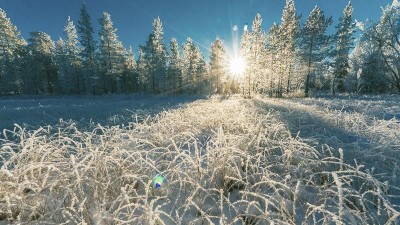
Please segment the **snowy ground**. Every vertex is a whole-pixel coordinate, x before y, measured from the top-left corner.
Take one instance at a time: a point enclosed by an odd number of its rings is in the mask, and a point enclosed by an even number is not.
[[[161,111],[179,107],[186,103],[200,98],[196,97],[186,96],[177,98],[164,96],[126,95],[116,95],[114,96],[27,96],[5,97],[0,97],[0,130],[7,129],[12,129],[16,123],[21,126],[25,124],[31,128],[37,128],[40,126],[53,125],[60,122],[60,118],[65,121],[72,120],[76,121],[83,129],[90,124],[114,125],[132,121],[132,115],[153,115]]]
[[[0,223],[57,224],[250,224],[398,224],[400,219],[400,179],[397,175],[400,171],[400,126],[399,111],[400,101],[399,96],[302,99],[287,100],[262,98],[243,99],[237,95],[227,99],[216,97],[209,99],[155,97],[151,100],[135,100],[147,102],[151,117],[140,111],[141,103],[125,106],[133,101],[115,102],[125,98],[117,97],[105,104],[98,96],[97,103],[86,108],[101,105],[100,125],[96,126],[83,119],[84,128],[77,123],[58,123],[39,130],[17,130],[5,133],[10,140],[1,141],[1,154],[4,164],[0,172]],[[111,104],[118,105],[124,114],[126,108],[135,108],[122,116],[123,120],[115,121],[106,119],[119,111],[103,112]],[[157,174],[163,174],[169,182],[159,190],[152,187],[151,179]],[[65,105],[79,105],[72,99],[67,103],[58,101],[60,114],[51,114],[55,118],[66,115]],[[13,99],[5,109],[9,109],[5,115],[11,115],[19,100]],[[28,112],[26,120],[20,117],[20,121],[34,121]],[[128,123],[123,126],[106,126],[119,123]],[[140,119],[136,120],[135,112],[141,112]],[[81,121],[78,113],[74,119]],[[83,101],[79,104],[89,105]]]

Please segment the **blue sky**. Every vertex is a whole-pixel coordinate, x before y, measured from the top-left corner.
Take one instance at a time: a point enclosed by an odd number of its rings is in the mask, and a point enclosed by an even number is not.
[[[152,28],[151,25],[154,18],[160,16],[164,26],[165,41],[168,45],[171,38],[175,36],[180,44],[189,36],[200,45],[204,55],[208,58],[208,49],[217,35],[223,39],[228,50],[232,48],[232,27],[237,24],[240,32],[246,22],[250,25],[256,13],[260,13],[263,19],[263,28],[267,31],[273,22],[280,22],[281,15],[285,0],[117,0],[85,0],[95,28],[95,34],[97,39],[98,27],[97,20],[104,11],[111,14],[114,25],[118,30],[118,34],[125,47],[131,46],[136,50],[140,44],[144,44]],[[79,11],[83,0],[0,0],[0,7],[6,11],[8,16],[21,32],[23,37],[27,39],[30,31],[43,31],[51,35],[54,41],[60,37],[64,37],[63,30],[67,16],[71,17],[76,23],[79,18]],[[334,22],[331,28],[332,31],[348,0],[295,0],[296,9],[302,16],[302,20],[306,19],[311,9],[316,5],[320,6],[328,16],[333,16]],[[361,22],[369,18],[377,22],[381,12],[380,6],[390,4],[393,0],[352,0],[354,8],[354,18]]]

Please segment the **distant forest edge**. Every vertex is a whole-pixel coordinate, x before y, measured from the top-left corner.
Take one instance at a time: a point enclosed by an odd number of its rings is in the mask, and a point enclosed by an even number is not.
[[[136,61],[132,48],[126,49],[118,37],[110,15],[105,12],[99,20],[100,26],[97,40],[85,3],[81,6],[79,19],[76,26],[68,16],[64,30],[65,37],[55,41],[45,32],[31,32],[27,41],[21,37],[16,27],[7,16],[5,11],[0,9],[0,95],[51,93],[49,94],[99,94],[122,93],[177,94],[218,94],[241,93],[245,95],[264,94],[273,97],[281,97],[285,95],[300,95],[309,96],[312,91],[350,92],[367,93],[400,92],[400,4],[397,0],[383,9],[380,21],[363,23],[352,20],[353,8],[351,2],[345,7],[332,35],[327,33],[327,29],[333,24],[332,17],[325,16],[323,11],[317,5],[310,13],[304,24],[300,24],[300,16],[296,13],[294,0],[287,0],[282,15],[280,24],[274,23],[267,33],[262,28],[262,19],[260,14],[256,14],[250,30],[244,29],[240,43],[240,56],[246,63],[245,71],[239,76],[233,76],[229,68],[229,57],[222,41],[217,37],[211,46],[209,63],[206,62],[198,46],[188,37],[186,41],[180,45],[174,37],[169,44],[165,43],[162,23],[159,17],[154,19],[152,31],[144,45],[140,45]],[[361,33],[358,38],[353,37],[358,29]]]

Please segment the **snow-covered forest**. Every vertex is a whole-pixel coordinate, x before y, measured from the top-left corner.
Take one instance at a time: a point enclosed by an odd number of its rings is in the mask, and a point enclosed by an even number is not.
[[[4,10],[0,10],[0,224],[69,225],[79,224],[110,225],[123,224],[158,225],[320,225],[374,224],[400,225],[400,21],[400,4],[398,0],[383,8],[378,22],[354,20],[352,2],[346,5],[337,24],[316,5],[307,17],[296,12],[295,0],[286,0],[280,21],[265,31],[261,14],[256,14],[251,25],[245,25],[238,43],[237,55],[232,55],[221,37],[213,37],[208,60],[195,40],[189,37],[181,44],[174,38],[168,43],[164,39],[163,23],[159,17],[155,18],[146,43],[140,44],[136,53],[121,42],[109,13],[105,13],[98,19],[99,29],[95,30],[86,3],[82,4],[79,18],[68,17],[63,29],[65,36],[55,41],[45,32],[32,32],[26,42]]]
[[[210,58],[207,64],[198,45],[189,37],[180,45],[174,37],[169,43],[164,38],[163,26],[160,18],[154,18],[152,31],[148,36],[147,42],[140,45],[136,58],[131,46],[127,49],[119,39],[110,14],[104,13],[99,20],[100,28],[98,32],[94,31],[91,18],[87,11],[86,4],[82,5],[76,24],[69,16],[64,28],[64,37],[55,41],[45,32],[31,32],[27,42],[20,34],[17,28],[7,16],[5,11],[0,9],[0,93],[4,95],[49,93],[54,94],[105,94],[114,93],[189,94],[240,93],[250,95],[260,93],[278,97],[303,94],[307,96],[316,91],[371,93],[400,92],[399,55],[400,9],[398,0],[384,8],[379,21],[356,22],[352,17],[353,9],[351,2],[344,8],[333,35],[326,32],[333,23],[332,18],[316,5],[305,20],[304,24],[300,24],[300,17],[295,9],[294,0],[286,1],[280,22],[275,24],[267,31],[263,30],[261,14],[257,14],[251,26],[243,30],[240,46],[240,56],[246,64],[245,70],[238,77],[233,77],[229,68],[230,58],[221,40],[217,37],[210,47]]]

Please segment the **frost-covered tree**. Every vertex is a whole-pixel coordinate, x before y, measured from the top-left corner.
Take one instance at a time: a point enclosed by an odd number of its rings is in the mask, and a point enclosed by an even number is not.
[[[381,93],[386,91],[390,89],[389,80],[390,80],[388,71],[381,53],[379,42],[375,41],[370,37],[373,37],[375,33],[375,28],[376,24],[369,24],[369,26],[363,26],[362,33],[351,55],[350,60],[351,69],[350,72],[352,76],[356,78],[357,82],[357,91],[363,93]]]
[[[280,31],[279,27],[280,26],[275,23],[274,23],[269,30],[267,41],[267,45],[266,56],[267,62],[266,81],[266,90],[271,98],[275,93],[275,95],[279,95],[279,90],[278,86],[281,80],[279,75],[277,75],[279,71],[278,69],[279,61],[279,53],[281,53],[281,49],[279,31]]]
[[[110,14],[104,12],[103,17],[99,19],[100,25],[100,30],[99,35],[100,39],[99,52],[99,57],[101,78],[104,92],[107,93],[115,93],[120,90],[120,81],[122,74],[124,66],[124,58],[125,50],[120,42],[116,33],[117,29],[113,25]]]
[[[144,51],[145,47],[144,46],[140,46],[138,52],[137,70],[138,76],[139,91],[145,93],[150,91],[150,87],[149,82],[150,72],[149,63],[146,58],[145,55]]]
[[[80,55],[81,53],[81,48],[79,47],[80,43],[79,43],[77,31],[74,24],[72,20],[68,16],[67,22],[64,28],[64,32],[66,36],[65,43],[63,47],[66,57],[65,56],[66,62],[65,61],[66,67],[66,73],[65,75],[69,84],[64,84],[72,89],[63,90],[69,93],[73,93],[80,94],[84,92],[84,80],[82,76],[82,63]]]
[[[248,67],[249,65],[250,59],[249,54],[250,56],[250,50],[249,52],[250,46],[250,34],[248,30],[247,25],[245,25],[243,33],[241,37],[240,46],[240,55],[247,65]],[[248,71],[248,70],[247,66],[244,72],[244,75],[240,81],[239,80],[240,89],[240,93],[241,91],[242,95],[245,95],[245,89],[247,90],[246,86],[247,87],[250,83],[250,80],[245,79],[247,78],[251,78],[246,75]]]
[[[210,74],[211,78],[212,93],[222,94],[228,90],[224,90],[227,82],[228,81],[227,72],[227,56],[222,42],[220,38],[218,36],[215,41],[212,43],[210,57]]]
[[[281,65],[282,73],[279,80],[278,87],[279,91],[279,95],[282,95],[283,90],[283,86],[286,85],[286,93],[289,93],[290,89],[290,85],[292,72],[292,65],[294,61],[295,57],[295,44],[299,29],[299,21],[300,17],[297,15],[295,7],[293,0],[286,0],[286,4],[283,10],[281,21],[281,25],[279,27],[279,33],[280,37],[278,38],[281,51],[280,58],[279,60]]]
[[[383,93],[387,91],[389,87],[388,78],[386,75],[387,71],[382,59],[380,52],[375,48],[367,55],[363,63],[362,68],[359,72],[359,91],[366,93]]]
[[[183,89],[185,93],[189,93],[194,87],[193,81],[194,83],[195,66],[192,57],[195,47],[195,46],[191,38],[187,37],[186,42],[182,44],[182,51],[183,61],[182,59],[183,67]]]
[[[71,78],[69,71],[68,71],[70,67],[68,64],[67,54],[66,53],[64,40],[61,37],[57,40],[56,45],[56,59],[58,70],[58,78],[60,90],[61,93],[71,94],[73,90],[73,81]]]
[[[207,76],[208,74],[207,72],[208,70],[206,62],[205,62],[203,54],[202,54],[198,45],[195,45],[194,51],[192,56],[192,60],[194,63],[195,67],[194,82],[195,86],[194,91],[197,94],[204,94],[209,93],[209,80]]]
[[[81,55],[82,59],[83,69],[83,76],[85,84],[85,90],[90,93],[95,93],[95,88],[100,88],[98,87],[99,77],[97,76],[96,53],[96,42],[93,37],[94,33],[93,27],[92,25],[90,16],[87,11],[86,5],[87,4],[83,3],[80,12],[80,18],[78,22],[77,30],[79,34],[79,40],[82,47]]]
[[[336,84],[337,82],[337,87],[339,91],[345,91],[344,79],[348,73],[349,69],[349,54],[353,39],[355,39],[352,36],[355,30],[355,24],[352,20],[353,7],[350,1],[346,6],[343,11],[343,16],[339,18],[339,23],[336,27],[337,31],[335,35],[336,46],[333,52],[333,66],[334,72],[333,70],[332,90],[332,94],[335,95]]]
[[[20,34],[15,25],[14,26],[9,18],[7,18],[6,12],[0,8],[0,94],[8,93],[16,93],[21,92],[21,78],[19,75],[19,69],[18,65],[15,61],[19,58],[18,54],[23,45],[24,40],[19,37]]]
[[[17,93],[25,93],[24,86],[25,88],[25,82],[29,82],[30,81],[26,78],[29,77],[28,60],[29,51],[28,44],[23,38],[20,38],[18,42],[18,47],[16,50],[17,54],[15,55],[17,56],[14,60],[13,66],[17,69],[17,75],[16,86],[18,90]]]
[[[186,42],[182,45],[183,55],[183,88],[186,93],[192,94],[205,92],[206,86],[209,84],[206,78],[206,74],[207,70],[205,61],[203,56],[198,46],[194,44],[191,38],[187,38]]]
[[[30,81],[25,83],[25,89],[29,93],[54,93],[58,92],[58,78],[56,60],[55,54],[56,52],[55,45],[50,36],[43,32],[31,32],[30,35],[28,48],[30,53],[27,59],[28,61],[29,77],[25,78]]]
[[[310,82],[310,78],[314,64],[320,62],[328,56],[329,44],[330,36],[326,34],[327,28],[332,22],[332,18],[326,18],[322,10],[316,5],[311,12],[306,22],[300,32],[299,39],[299,48],[301,56],[307,64],[307,71],[305,83],[305,96],[308,97],[309,93]]]
[[[369,32],[369,36],[372,41],[376,42],[383,61],[389,74],[389,81],[391,86],[399,92],[400,92],[400,4],[398,0],[394,0],[392,4],[387,6],[383,11],[382,15],[379,22],[376,26],[371,26],[372,32]]]
[[[149,86],[151,89],[152,93],[161,93],[165,88],[165,84],[167,68],[167,52],[166,47],[164,43],[164,39],[163,35],[164,35],[162,23],[159,17],[154,19],[152,32],[149,36],[146,45],[143,49],[145,59],[148,63],[149,68],[148,75],[151,77],[148,77]]]
[[[138,75],[136,71],[137,67],[136,61],[134,59],[134,54],[131,45],[125,55],[124,70],[123,69],[122,80],[122,91],[126,93],[136,92],[138,88]]]
[[[169,85],[170,92],[174,94],[178,94],[182,93],[182,60],[180,54],[178,41],[174,38],[173,37],[170,43],[170,55],[169,59],[168,76]]]
[[[262,24],[262,19],[260,14],[256,14],[252,24],[252,32],[245,32],[242,37],[241,51],[246,61],[247,67],[242,82],[242,89],[245,95],[251,97],[253,93],[258,92],[262,92],[265,88],[266,83],[265,74],[265,56],[266,36],[265,31],[261,28]]]

